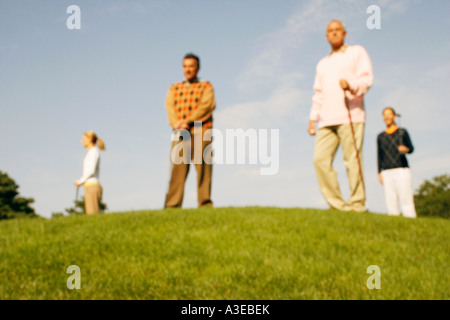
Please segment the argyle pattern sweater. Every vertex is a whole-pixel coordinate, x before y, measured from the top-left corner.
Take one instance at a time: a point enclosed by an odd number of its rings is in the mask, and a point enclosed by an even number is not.
[[[398,146],[402,144],[406,146],[409,150],[409,154],[413,152],[414,148],[408,133],[406,129],[400,128],[393,132],[394,133],[389,134],[385,131],[379,134],[377,138],[378,162],[378,172],[389,169],[400,168],[405,168],[409,167],[408,162],[405,155],[400,153]]]
[[[210,82],[198,79],[191,82],[185,81],[176,83],[170,86],[166,100],[166,106],[168,113],[169,124],[172,126],[180,120],[186,120],[190,125],[195,121],[200,121],[204,123],[208,122],[212,122],[212,113],[215,108],[215,98],[213,86]]]

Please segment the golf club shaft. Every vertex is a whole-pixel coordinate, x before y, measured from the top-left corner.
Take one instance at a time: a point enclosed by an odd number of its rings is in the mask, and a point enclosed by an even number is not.
[[[354,132],[352,120],[349,106],[348,101],[348,99],[344,92],[345,99],[345,103],[348,113],[348,114],[352,136],[354,144],[354,147],[357,159],[359,172],[360,177],[362,185],[363,190],[364,202],[366,202],[365,184],[362,172],[361,164],[359,156],[359,152],[356,145],[356,140]]]
[[[78,200],[78,196],[79,188],[77,185],[76,190],[75,204]]]

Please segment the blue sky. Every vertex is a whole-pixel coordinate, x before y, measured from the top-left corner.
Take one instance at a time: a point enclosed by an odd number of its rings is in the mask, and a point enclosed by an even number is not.
[[[215,129],[278,129],[280,136],[280,167],[277,175],[261,176],[258,165],[216,165],[213,170],[213,200],[216,206],[267,206],[327,208],[316,181],[312,161],[314,141],[306,132],[316,63],[331,50],[325,38],[325,27],[331,19],[341,19],[347,27],[347,43],[364,45],[373,61],[375,83],[365,98],[367,117],[363,154],[368,206],[371,211],[385,213],[383,190],[377,179],[376,158],[376,135],[384,129],[380,110],[391,104],[402,114],[401,125],[408,129],[416,150],[409,158],[415,190],[426,179],[449,172],[450,156],[449,138],[450,64],[450,15],[450,1],[343,1],[244,0],[214,1],[199,0],[183,1],[8,1],[0,0],[0,170],[7,172],[19,184],[21,196],[35,198],[34,209],[45,218],[72,206],[75,195],[74,181],[81,176],[83,159],[86,151],[81,145],[81,135],[88,130],[94,130],[105,142],[107,150],[102,153],[100,178],[104,188],[104,199],[110,212],[162,208],[169,178],[170,129],[165,108],[165,98],[169,85],[183,79],[181,61],[184,53],[193,52],[201,57],[200,77],[213,82],[216,94]],[[65,23],[70,16],[65,9],[73,3],[81,8],[81,30],[69,30]],[[196,207],[195,171],[192,167],[186,186],[184,207]],[[367,7],[374,4],[381,8],[381,30],[367,29]],[[348,184],[340,150],[334,162],[344,197],[348,197]]]

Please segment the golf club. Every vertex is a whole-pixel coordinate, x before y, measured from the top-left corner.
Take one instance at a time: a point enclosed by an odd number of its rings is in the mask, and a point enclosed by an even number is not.
[[[75,204],[76,204],[78,200],[78,194],[79,188],[77,185],[76,190]]]
[[[398,116],[398,122],[399,138],[399,145],[403,145],[403,141],[402,136],[400,129],[401,129],[401,123],[400,125],[401,121],[400,121],[401,116],[400,114],[396,114],[395,114],[397,118]]]
[[[353,139],[356,156],[357,158],[359,173],[362,185],[364,198],[365,206],[367,209],[366,200],[365,185],[360,161],[359,154],[356,144],[356,140],[355,138],[352,120],[347,96],[344,91],[345,103],[347,109],[350,125],[351,130]]]

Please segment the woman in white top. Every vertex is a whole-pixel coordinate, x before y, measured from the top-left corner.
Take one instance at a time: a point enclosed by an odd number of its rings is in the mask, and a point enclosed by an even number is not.
[[[105,150],[105,146],[103,140],[97,137],[97,135],[92,131],[88,131],[83,134],[82,141],[82,146],[88,149],[87,153],[84,159],[83,166],[83,174],[81,178],[75,181],[75,186],[78,187],[82,185],[84,186],[84,191],[85,208],[86,214],[94,214],[99,212],[99,206],[102,196],[102,187],[99,182],[100,153],[99,149]]]

